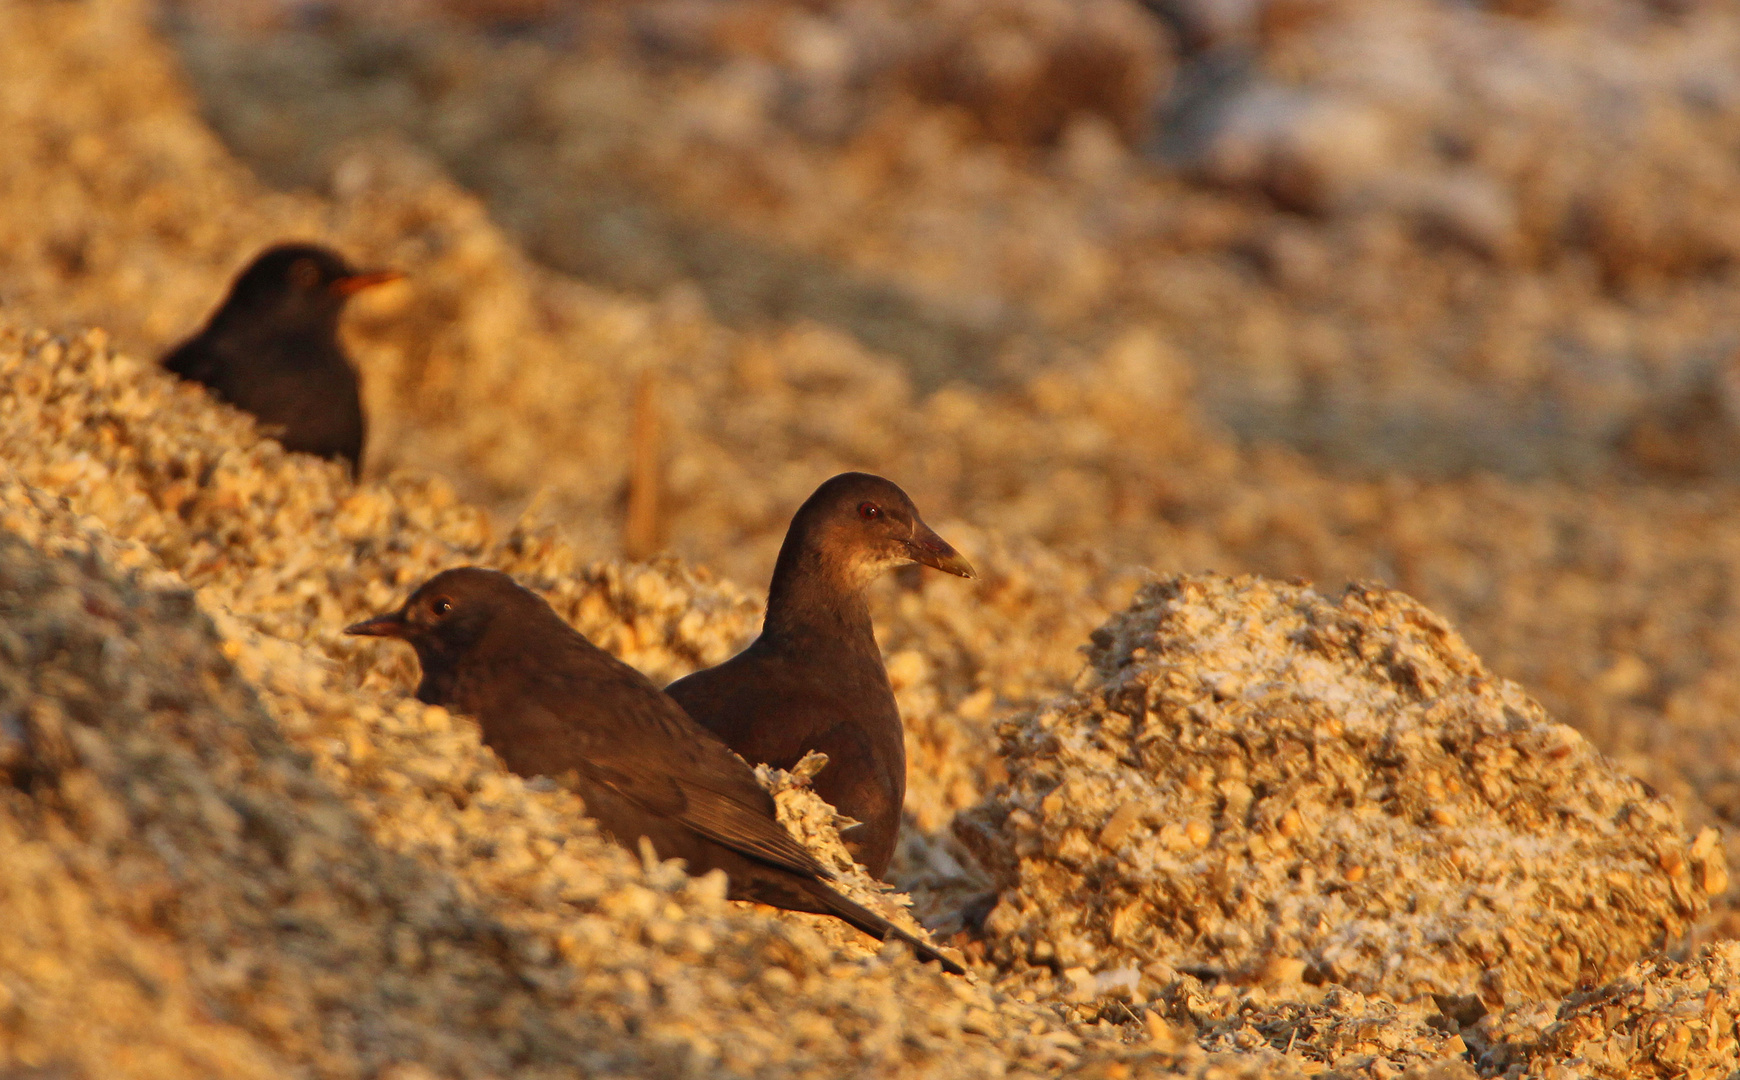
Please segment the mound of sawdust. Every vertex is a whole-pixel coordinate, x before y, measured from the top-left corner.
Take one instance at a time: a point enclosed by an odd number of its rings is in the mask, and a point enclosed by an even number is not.
[[[1540,1072],[1560,1061],[1589,1075],[1611,1079],[1730,1075],[1740,1064],[1740,1043],[1736,1036],[1735,1016],[1740,1015],[1740,947],[1727,941],[1683,963],[1656,957],[1639,963],[1612,984],[1568,997],[1534,1049],[1531,1072]]]
[[[536,269],[504,240],[476,202],[413,156],[358,153],[334,177],[332,199],[267,193],[217,145],[136,3],[96,0],[0,9],[6,80],[0,124],[16,150],[0,166],[11,212],[0,216],[0,304],[49,326],[101,322],[146,354],[197,323],[251,247],[293,234],[333,239],[357,258],[417,271],[346,320],[383,434],[375,476],[397,461],[445,468],[470,501],[510,515],[538,483],[553,485],[543,511],[589,554],[613,547],[630,386],[646,367],[665,378],[675,545],[760,585],[790,509],[830,470],[865,465],[901,478],[986,578],[880,590],[876,617],[913,742],[912,817],[902,872],[952,904],[964,879],[946,838],[925,837],[1001,777],[991,735],[1000,717],[1070,679],[1076,642],[1128,597],[1129,577],[1019,538],[1030,535],[1168,566],[1249,565],[1330,578],[1384,573],[1463,621],[1493,659],[1677,792],[1732,806],[1730,575],[1733,494],[1540,485],[1336,481],[1276,452],[1240,454],[1195,426],[1178,357],[1154,333],[1132,329],[1090,361],[1053,370],[1006,395],[954,389],[920,399],[887,359],[816,327],[725,333],[683,293],[653,304],[607,295]],[[278,727],[381,848],[448,875],[455,889],[556,954],[588,895],[613,919],[640,903],[612,883],[683,890],[594,841],[571,800],[502,775],[468,723],[406,703],[410,657],[334,638],[337,625],[396,600],[425,573],[460,560],[498,564],[547,594],[583,631],[658,676],[720,659],[755,631],[755,602],[678,564],[592,566],[547,530],[503,526],[438,483],[401,475],[362,488],[255,439],[247,422],[89,339],[0,339],[0,460],[90,516],[116,564],[184,576]],[[787,1074],[1034,1072],[1077,1060],[1076,1076],[1168,1071],[1252,1076],[1332,1067],[1375,1078],[1461,1052],[1420,1006],[1300,984],[1290,964],[1263,969],[1256,989],[1084,965],[1047,978],[1015,963],[1009,985],[1048,1011],[967,1004],[962,1029],[1001,1043],[979,1056],[974,1035],[950,1044],[951,1005],[896,987],[902,1005],[846,969],[865,941],[827,922],[792,917],[753,924],[778,964],[790,939],[821,961],[847,1006],[814,1005],[812,974],[770,1009],[767,995],[727,993],[762,967],[693,973],[579,951],[584,1022],[609,1028],[624,1062],[675,1028],[699,1070]],[[22,1052],[12,1039],[21,990],[4,979],[85,947],[51,942],[0,972],[0,1061],[83,1061],[66,1041]],[[1528,1057],[1559,1004],[1514,1005],[1488,1022],[1495,1060],[1558,1068],[1553,1052]],[[79,878],[52,867],[91,864],[62,833],[32,885],[57,911],[104,901],[101,867]],[[138,1013],[119,1007],[82,1032],[103,1045],[209,1052],[211,1025],[152,1044]],[[1670,971],[1603,1011],[1604,1031],[1658,1030],[1654,1004],[1680,993]],[[0,504],[7,528],[55,546],[42,497],[12,486]],[[713,901],[678,897],[682,920],[581,923],[601,936],[682,933]],[[159,1000],[208,1006],[172,933]],[[341,1049],[304,1068],[322,1075],[423,1073]],[[57,1017],[83,1017],[77,994],[114,971],[111,954],[62,985]],[[1265,350],[1287,326],[1271,302],[1239,292]],[[1724,1062],[1721,1040],[1689,1039],[1678,1061],[1695,1074]],[[1200,297],[1201,270],[1157,277],[1167,296]],[[1224,220],[1190,243],[1237,249],[1244,226]],[[963,176],[945,140],[923,176]],[[103,942],[131,925],[101,916],[79,932]],[[930,1057],[932,1011],[940,1015],[951,1064]],[[687,1020],[676,1016],[691,981],[711,996]],[[272,1036],[288,1061],[303,1062],[310,1043]],[[916,124],[896,144],[934,142],[936,126]],[[1131,1057],[1107,1044],[1144,1039],[1156,1049]],[[539,1072],[537,1053],[516,1049],[515,1071]],[[270,1022],[319,1027],[293,1006]],[[1005,533],[948,522],[950,510]],[[808,1034],[839,1021],[844,1041]],[[502,1040],[537,1041],[504,1021]],[[219,925],[249,942],[253,926]]]
[[[869,467],[902,482],[941,529],[986,571],[982,581],[879,588],[876,613],[914,745],[910,808],[921,833],[933,835],[988,788],[984,755],[963,752],[988,740],[992,709],[1052,693],[1073,675],[1075,645],[1133,590],[1114,560],[1048,551],[1026,537],[1059,533],[1077,540],[1109,520],[1107,456],[1139,463],[1189,439],[1194,429],[1176,360],[1151,336],[1135,333],[1082,370],[1051,375],[1012,403],[961,390],[920,402],[896,363],[811,324],[732,333],[679,295],[658,304],[605,293],[536,267],[506,239],[478,202],[419,155],[373,146],[345,156],[330,198],[270,192],[245,172],[204,125],[167,49],[133,0],[102,0],[88,5],[0,7],[0,65],[16,73],[0,111],[0,139],[17,148],[0,165],[0,300],[24,326],[102,325],[141,360],[198,326],[239,265],[261,246],[290,235],[332,242],[358,262],[407,270],[407,282],[358,299],[343,328],[361,370],[372,430],[367,474],[398,490],[397,466],[440,473],[469,504],[550,526],[587,561],[619,549],[620,495],[629,460],[629,405],[642,372],[655,373],[664,426],[666,531],[671,550],[761,590],[790,514],[823,478],[844,468]],[[656,677],[672,677],[727,655],[755,632],[752,604],[697,643],[634,655]],[[162,507],[179,499],[193,461],[156,467],[129,496]],[[954,521],[966,492],[1005,508],[998,535]],[[1157,422],[1143,441],[1112,440],[1089,419],[1136,415]],[[140,522],[139,528],[175,533],[168,559],[179,566],[183,541],[210,555],[203,511],[195,528]],[[600,617],[621,605],[594,606],[583,627],[632,654],[638,639]],[[290,543],[261,560],[331,567],[333,550],[292,552]],[[482,516],[455,526],[456,557],[474,558]],[[951,857],[926,847],[902,858],[909,879]],[[153,383],[143,415],[186,413]],[[386,512],[363,492],[344,515],[348,523]],[[286,495],[306,502],[299,515],[331,513],[326,496]],[[663,610],[697,626],[678,593]]]
[[[311,28],[277,0],[188,0],[176,39],[215,127],[280,182],[320,183],[345,138],[390,129],[434,153],[543,259],[589,278],[648,291],[699,284],[718,309],[784,322],[796,311],[910,358],[930,381],[1049,362],[1058,341],[1101,342],[1138,323],[1151,326],[1187,353],[1217,414],[1255,439],[1290,438],[1339,461],[1450,473],[1484,467],[1529,474],[1610,464],[1627,429],[1641,428],[1634,455],[1651,465],[1730,473],[1732,459],[1650,436],[1732,347],[1740,225],[1728,195],[1740,180],[1740,85],[1731,74],[1740,21],[1730,5],[1703,1],[1511,0],[1473,5],[1426,0],[1096,0],[1071,4],[1018,0],[725,0],[563,5],[581,25],[502,37],[366,0],[333,0],[334,17]],[[277,32],[238,33],[196,13],[241,6],[277,15]]]
[[[1156,583],[1094,635],[1085,689],[1007,724],[1002,731],[1010,784],[960,827],[1001,878],[1001,902],[985,925],[993,953],[1005,964],[1157,971],[1204,968],[1247,979],[1292,966],[1296,976],[1407,1000],[1428,992],[1542,999],[1606,978],[1682,934],[1728,879],[1714,829],[1689,842],[1678,814],[1634,779],[1618,773],[1576,731],[1554,722],[1514,684],[1494,678],[1442,620],[1401,593],[1355,586],[1336,604],[1307,588],[1254,578],[1186,577]]]
[[[358,260],[410,270],[410,280],[356,304],[343,329],[362,368],[378,445],[371,476],[401,465],[442,474],[464,500],[513,520],[529,500],[588,561],[616,550],[632,391],[641,370],[657,372],[665,414],[670,550],[759,591],[791,512],[825,475],[861,467],[895,478],[987,575],[979,584],[925,580],[918,591],[880,588],[872,600],[911,735],[913,840],[932,835],[997,781],[995,758],[981,754],[995,712],[1031,704],[1069,684],[1080,640],[1131,595],[1130,561],[1165,572],[1209,568],[1328,581],[1381,578],[1453,618],[1495,670],[1515,679],[1704,825],[1740,817],[1740,598],[1726,583],[1740,573],[1739,490],[1470,481],[1346,480],[1271,448],[1243,454],[1195,422],[1184,354],[1151,329],[1125,325],[1098,356],[1064,356],[1024,385],[999,394],[956,386],[922,397],[891,359],[800,320],[746,333],[725,330],[683,289],[655,303],[606,293],[533,266],[474,199],[424,159],[375,147],[343,155],[328,196],[271,193],[237,163],[202,122],[172,56],[134,0],[0,6],[0,67],[9,72],[0,114],[0,191],[0,302],[26,326],[102,325],[141,360],[196,326],[249,253],[286,235],[327,239]],[[1243,291],[1235,303],[1191,306],[1192,326],[1268,309]],[[909,846],[901,880],[915,882],[949,860]],[[1200,268],[1157,278],[1176,299],[1203,284]],[[456,101],[482,92],[464,79],[509,70],[487,65],[454,72]],[[1291,342],[1318,340],[1271,311],[1257,320]],[[698,661],[674,655],[647,661],[657,673],[680,674]],[[925,175],[958,186],[958,162],[946,154]],[[1410,263],[1376,277],[1418,282]],[[748,614],[730,638],[741,644],[755,628]],[[1254,337],[1235,354],[1262,352]]]
[[[301,1067],[323,1076],[422,1075],[551,1075],[582,1066],[644,1076],[688,1070],[764,1075],[1038,1075],[1074,1065],[1077,1075],[1293,1075],[1325,1066],[1379,1080],[1402,1068],[1436,1068],[1471,1046],[1506,1062],[1525,1060],[1552,1007],[1524,1002],[1461,1041],[1420,1005],[1300,983],[1305,965],[1269,964],[1242,991],[1151,964],[1144,969],[1031,969],[1032,935],[992,923],[989,956],[1009,965],[996,990],[916,967],[901,950],[866,960],[868,941],[828,919],[758,914],[668,866],[646,867],[597,836],[570,795],[504,774],[469,722],[410,701],[411,658],[337,634],[346,621],[390,603],[435,568],[463,561],[501,566],[540,590],[576,625],[649,671],[670,672],[722,656],[754,628],[753,604],[675,564],[583,567],[564,543],[522,528],[494,540],[487,518],[427,481],[351,486],[337,468],[258,439],[248,419],[108,348],[98,333],[70,340],[0,333],[0,528],[47,555],[6,546],[23,598],[0,604],[0,643],[12,651],[4,693],[30,700],[5,712],[3,830],[15,876],[0,898],[13,932],[0,979],[0,1060],[53,1065],[69,1076],[174,1076],[275,1074]],[[931,745],[960,776],[994,777],[999,763],[981,738],[1001,713],[998,668],[973,668],[992,655],[1019,666],[1017,642],[994,654],[926,649],[927,627],[946,644],[952,623],[928,593],[900,593],[895,670],[909,694],[938,677],[980,679],[991,692],[960,727]],[[1662,808],[1593,765],[1588,775],[1627,795],[1684,864],[1678,880],[1643,867],[1635,894],[1652,903],[1676,883],[1694,908],[1721,864],[1703,841],[1686,853]],[[838,862],[832,813],[791,778],[770,777],[789,826]],[[1095,645],[1107,681],[1141,682],[1142,665],[1112,671],[1145,630],[1129,615]],[[919,847],[932,889],[958,900],[974,883],[943,847]],[[1016,609],[1051,572],[1034,555],[1013,559],[995,595]],[[1342,835],[1363,854],[1389,836],[1381,812]],[[899,919],[901,899],[846,872],[844,886]],[[1647,994],[1602,1016],[1619,1033],[1653,1015]],[[1463,651],[1414,657],[1417,672],[1478,667]],[[100,1018],[72,1026],[94,993],[108,1006]],[[1688,1043],[1693,1064],[1721,1043]],[[1571,764],[1594,759],[1569,740]]]
[[[745,614],[742,603],[674,567],[580,571],[567,547],[518,532],[492,545],[481,517],[436,486],[351,487],[336,469],[255,438],[249,421],[88,338],[69,345],[41,336],[1,338],[0,528],[38,548],[66,552],[57,563],[8,540],[7,557],[24,564],[4,611],[9,649],[6,822],[37,869],[6,897],[17,962],[7,965],[7,1059],[70,1062],[89,1076],[192,1076],[172,1055],[198,1051],[184,1013],[231,1025],[238,1073],[279,1074],[293,1064],[327,1076],[372,1075],[400,1060],[452,1075],[549,1075],[581,1068],[650,1075],[685,1069],[751,1075],[1000,1074],[1025,1059],[1033,1069],[1075,1060],[1085,1044],[1054,1015],[911,962],[826,918],[766,915],[725,901],[718,878],[691,880],[673,865],[647,867],[597,836],[571,795],[505,774],[469,723],[411,701],[408,657],[342,639],[338,629],[443,564],[492,562],[540,588],[569,618],[648,667],[721,651]],[[68,1024],[135,934],[158,947],[102,1020]],[[59,911],[84,907],[90,927],[62,926]],[[152,585],[129,582],[107,567],[135,567]],[[127,1060],[118,1046],[161,1046]]]

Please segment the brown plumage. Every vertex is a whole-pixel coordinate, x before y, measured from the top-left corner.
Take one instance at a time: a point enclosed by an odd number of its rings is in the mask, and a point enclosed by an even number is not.
[[[477,718],[485,741],[514,773],[562,778],[583,798],[587,812],[617,841],[633,851],[644,835],[661,858],[682,858],[694,875],[721,868],[729,878],[731,896],[787,909],[833,915],[877,939],[894,936],[954,974],[964,973],[958,963],[828,886],[829,871],[777,821],[774,802],[748,766],[640,673],[597,648],[565,623],[542,599],[500,572],[470,567],[442,572],[420,587],[400,610],[348,627],[347,633],[401,638],[416,649],[423,675],[416,697],[427,703],[446,705]]]
[[[845,473],[828,480],[797,510],[777,559],[762,632],[746,650],[724,663],[677,680],[666,689],[690,715],[747,760],[790,770],[809,750],[822,751],[830,761],[811,782],[815,791],[842,813],[862,823],[841,834],[856,858],[877,878],[885,874],[898,838],[906,781],[903,726],[875,638],[864,593],[867,583],[892,566],[919,563],[967,578],[973,576],[971,565],[924,523],[908,496],[889,480],[863,473]]]
[[[289,244],[267,249],[239,275],[225,299],[202,330],[163,357],[163,367],[185,380],[201,383],[226,402],[253,414],[285,448],[346,462],[355,476],[361,464],[366,434],[356,372],[337,339],[338,320],[348,298],[361,289],[401,277],[396,271],[357,272],[333,251],[315,245]]]

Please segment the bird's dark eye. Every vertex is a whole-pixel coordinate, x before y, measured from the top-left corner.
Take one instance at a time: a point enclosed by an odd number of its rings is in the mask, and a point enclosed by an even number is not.
[[[289,276],[292,283],[297,287],[304,290],[312,289],[319,284],[321,276],[320,270],[313,260],[304,258],[294,261],[289,270]]]
[[[443,617],[450,613],[453,606],[450,600],[443,598],[438,598],[431,605],[431,611],[438,617]]]
[[[864,502],[858,508],[859,516],[866,521],[872,521],[878,519],[883,515],[883,511],[876,504],[869,502]]]

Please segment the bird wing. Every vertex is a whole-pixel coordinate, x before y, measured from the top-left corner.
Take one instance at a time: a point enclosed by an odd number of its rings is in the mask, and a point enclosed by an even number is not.
[[[720,740],[691,720],[681,707],[636,671],[585,642],[584,665],[591,676],[580,693],[564,693],[560,683],[548,688],[561,695],[560,724],[577,739],[576,758],[569,766],[652,814],[678,821],[708,839],[756,859],[804,875],[829,875],[821,863],[778,822],[772,797],[756,780],[753,771]],[[590,716],[580,717],[567,702],[583,707]],[[538,706],[547,708],[551,697],[540,692]]]
[[[603,784],[644,810],[679,822],[708,839],[747,856],[805,876],[832,876],[774,817],[689,778],[625,770],[595,761],[581,769],[593,782]]]
[[[684,783],[687,806],[684,820],[699,833],[742,853],[796,873],[826,877],[832,876],[810,851],[794,838],[778,820],[749,807],[724,794],[690,783]]]

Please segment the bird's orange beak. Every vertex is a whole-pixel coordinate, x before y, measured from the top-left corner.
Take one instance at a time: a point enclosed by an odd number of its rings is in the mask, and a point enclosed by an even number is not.
[[[975,577],[975,572],[969,562],[955,549],[922,522],[918,522],[914,536],[907,543],[909,553],[916,562],[958,576],[970,579]]]
[[[349,296],[371,287],[399,280],[405,276],[401,271],[387,269],[382,270],[362,272],[335,279],[328,286],[329,291],[340,296]]]
[[[403,611],[395,611],[358,622],[345,628],[344,633],[348,635],[397,638],[404,638],[407,626]]]

